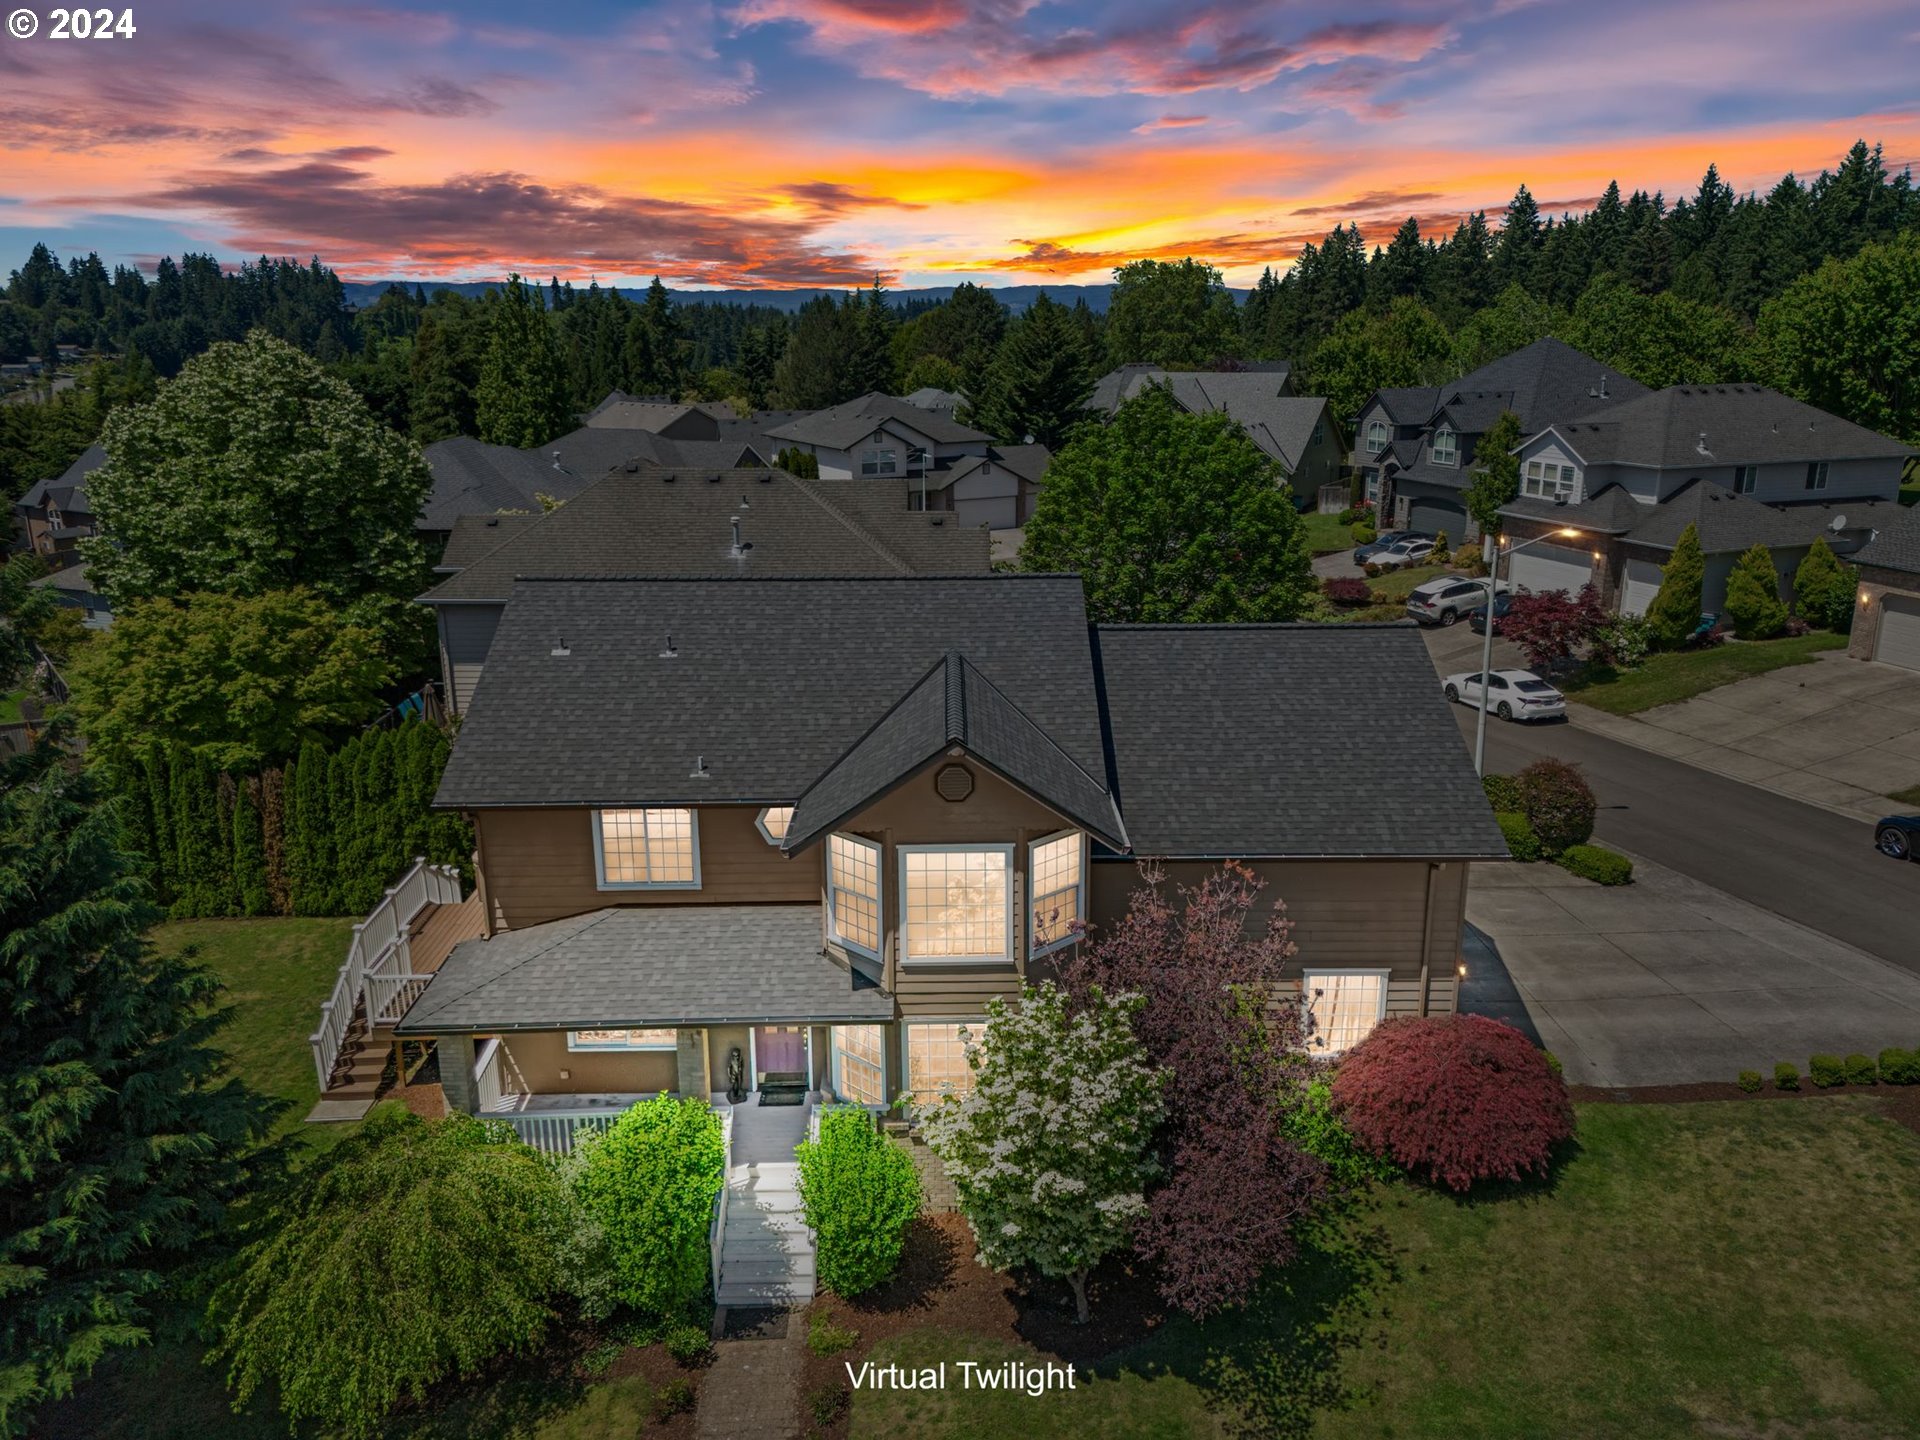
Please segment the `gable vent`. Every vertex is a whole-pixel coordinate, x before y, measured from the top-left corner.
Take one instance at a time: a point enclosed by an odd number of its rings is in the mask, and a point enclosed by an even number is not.
[[[949,764],[941,768],[935,775],[935,789],[941,798],[951,803],[958,803],[966,800],[974,791],[975,779],[967,768],[958,764]]]

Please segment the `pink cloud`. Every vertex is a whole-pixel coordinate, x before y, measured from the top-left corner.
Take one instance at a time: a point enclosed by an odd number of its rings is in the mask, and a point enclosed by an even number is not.
[[[1133,133],[1145,135],[1168,130],[1190,128],[1206,124],[1209,117],[1202,115],[1188,115],[1166,114],[1133,127]]]

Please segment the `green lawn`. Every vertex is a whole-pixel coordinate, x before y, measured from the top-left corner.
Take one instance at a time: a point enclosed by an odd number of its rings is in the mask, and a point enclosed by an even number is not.
[[[1341,523],[1339,515],[1310,512],[1302,514],[1313,555],[1318,556],[1351,550],[1354,546],[1350,523]]]
[[[1892,793],[1889,798],[1903,805],[1920,807],[1920,784],[1903,790]]]
[[[1819,653],[1846,647],[1847,636],[1814,631],[1806,635],[1754,642],[1730,642],[1705,650],[1666,652],[1651,656],[1639,669],[1625,672],[1589,667],[1571,677],[1562,687],[1574,700],[1614,714],[1627,715],[1695,696],[1721,686],[1787,666],[1811,663]]]
[[[280,1125],[314,1144],[331,1145],[351,1128],[343,1126],[306,1126],[303,1121],[319,1094],[308,1038],[317,1026],[320,1005],[329,997],[349,942],[353,920],[322,917],[173,922],[156,927],[151,937],[159,949],[173,953],[196,945],[199,960],[221,978],[235,1014],[218,1041],[234,1059],[236,1071],[255,1087],[290,1102]]]
[[[19,704],[25,692],[21,690],[9,692],[0,692],[0,724],[19,723],[23,718]]]
[[[1262,1433],[1327,1440],[1577,1437],[1587,1440],[1656,1440],[1698,1436],[1857,1437],[1920,1433],[1920,1330],[1910,1320],[1920,1286],[1920,1141],[1856,1096],[1796,1101],[1580,1108],[1579,1147],[1548,1189],[1470,1202],[1396,1185],[1327,1235],[1250,1309],[1199,1327],[1179,1321],[1114,1366],[1115,1376],[1069,1395],[983,1402],[973,1393],[857,1393],[852,1434],[1032,1439],[1211,1434],[1222,1409],[1242,1410]],[[974,1344],[922,1332],[876,1349],[877,1360],[974,1356]]]
[[[1447,566],[1429,564],[1392,570],[1366,582],[1381,601],[1404,601],[1415,588],[1429,580],[1452,573]]]

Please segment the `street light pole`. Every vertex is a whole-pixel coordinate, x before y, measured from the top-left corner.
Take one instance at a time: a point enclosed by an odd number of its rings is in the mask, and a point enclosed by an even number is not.
[[[1484,776],[1484,756],[1489,699],[1495,600],[1498,587],[1500,562],[1503,554],[1510,555],[1535,544],[1558,538],[1578,538],[1582,533],[1576,529],[1564,528],[1516,545],[1506,546],[1503,537],[1496,541],[1487,587],[1482,664],[1480,679],[1474,760],[1476,776]]]

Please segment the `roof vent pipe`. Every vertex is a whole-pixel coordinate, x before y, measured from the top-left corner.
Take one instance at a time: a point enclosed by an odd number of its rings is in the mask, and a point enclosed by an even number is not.
[[[660,658],[677,658],[678,650],[674,644],[670,631],[666,636],[665,648],[660,653]]]
[[[712,778],[703,754],[697,756],[695,768],[690,772],[689,778],[700,780],[706,780]]]
[[[549,652],[552,657],[570,657],[571,651],[566,640],[563,635]]]

